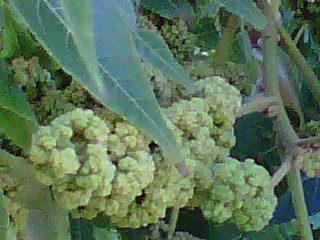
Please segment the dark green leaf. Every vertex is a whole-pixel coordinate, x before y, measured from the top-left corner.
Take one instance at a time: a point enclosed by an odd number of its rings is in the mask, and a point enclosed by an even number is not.
[[[153,67],[157,68],[163,72],[163,73],[168,75],[191,91],[195,90],[196,87],[193,81],[185,71],[179,64],[173,56],[165,42],[163,38],[158,34],[152,31],[144,29],[138,29],[135,35],[135,39],[136,47],[142,58],[153,65]]]
[[[141,5],[155,13],[156,13],[166,18],[171,19],[177,17],[186,21],[187,21],[194,17],[195,15],[193,9],[188,0],[156,0],[158,1],[150,0],[141,0],[140,3]]]
[[[246,21],[254,26],[257,30],[261,30],[266,26],[267,22],[267,21],[261,10],[260,10],[252,0],[244,0],[240,1],[236,0],[219,0],[217,1],[221,3],[221,5],[225,7],[228,11],[233,13],[244,19]]]
[[[24,94],[20,88],[9,81],[8,72],[9,71],[4,61],[0,59],[0,132],[4,133],[6,137],[10,139],[17,145],[26,151],[27,151],[30,145],[31,141],[31,135],[37,128],[38,124],[33,113],[30,108],[29,104]]]
[[[70,218],[70,228],[71,232],[72,240],[95,240],[94,235],[93,226],[92,221],[85,219],[81,218],[77,219],[74,219]]]

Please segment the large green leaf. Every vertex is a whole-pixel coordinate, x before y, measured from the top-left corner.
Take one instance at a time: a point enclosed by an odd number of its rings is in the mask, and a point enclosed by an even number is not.
[[[0,239],[1,239],[5,240],[10,239],[9,219],[8,210],[7,212],[6,206],[4,200],[4,196],[2,191],[0,188]]]
[[[186,21],[189,20],[195,16],[195,14],[191,5],[188,0],[156,0],[158,1],[152,0],[140,0],[140,4],[146,8],[166,18],[171,19],[177,17]]]
[[[16,182],[20,183],[17,196],[17,200],[31,210],[27,222],[26,233],[26,239],[70,239],[68,212],[65,210],[57,206],[55,202],[52,201],[50,191],[48,187],[37,182],[35,175],[35,170],[32,166],[27,164],[27,160],[23,158],[14,156],[0,149],[0,160],[1,164],[7,165],[10,169],[8,173],[14,180]]]
[[[6,137],[12,140],[15,144],[19,146],[27,152],[31,142],[31,135],[37,128],[38,124],[36,119],[30,108],[29,104],[24,94],[20,88],[16,85],[9,81],[9,76],[8,78],[9,71],[3,59],[0,59],[0,132],[4,133]]]
[[[57,8],[53,5],[57,1],[33,0],[13,0],[8,3],[17,15],[19,17],[23,19],[30,29],[47,50],[61,65],[64,69],[74,77],[99,100],[108,107],[135,124],[140,127],[148,133],[162,146],[164,151],[172,162],[180,162],[183,158],[180,150],[171,131],[166,125],[165,121],[161,113],[155,97],[152,92],[150,83],[145,73],[134,44],[134,40],[131,34],[130,27],[125,19],[127,15],[117,0],[100,1],[94,0],[90,0],[90,11],[92,15],[94,38],[96,46],[96,54],[100,63],[99,68],[100,73],[103,78],[103,86],[98,85],[93,81],[84,63],[79,55],[74,39],[69,37],[69,29]]]
[[[158,34],[152,31],[144,29],[138,29],[136,34],[134,35],[135,37],[136,48],[140,54],[141,58],[150,63],[156,68],[160,70],[165,74],[171,77],[184,86],[188,89],[192,91],[196,89],[196,86],[193,81],[185,71],[176,60],[173,56],[165,42],[163,38]]]
[[[267,22],[267,21],[261,10],[260,10],[252,0],[244,0],[240,1],[236,0],[218,0],[218,2],[228,10],[228,11],[233,13],[244,19],[246,21],[253,25],[257,30],[261,30],[266,26]]]
[[[67,26],[70,34],[74,41],[77,48],[78,52],[84,63],[91,77],[95,82],[95,83],[102,92],[103,94],[103,84],[102,79],[99,72],[99,64],[96,55],[95,50],[96,52],[93,36],[93,25],[91,15],[89,12],[89,5],[88,1],[70,0],[59,0],[60,6]]]
[[[3,44],[3,48],[1,51],[0,56],[4,58],[9,58],[13,56],[19,48],[19,45],[17,37],[17,33],[16,33],[14,21],[10,12],[6,5],[5,6],[3,2],[0,3],[1,10],[4,14],[4,25]]]

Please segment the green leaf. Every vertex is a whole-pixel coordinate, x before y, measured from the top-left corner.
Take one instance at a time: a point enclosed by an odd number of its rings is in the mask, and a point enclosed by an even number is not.
[[[195,14],[191,5],[188,0],[156,0],[158,1],[150,0],[141,0],[140,4],[151,11],[160,15],[163,17],[170,19],[177,17],[183,20],[187,21],[194,17],[196,15]]]
[[[4,13],[5,22],[4,27],[3,44],[3,48],[0,54],[1,57],[5,58],[9,58],[13,56],[20,49],[17,37],[17,33],[16,33],[14,21],[10,12],[7,6],[2,3],[0,3],[2,10]]]
[[[230,12],[235,14],[242,18],[246,21],[254,26],[257,30],[261,30],[266,26],[267,22],[267,21],[261,10],[260,10],[252,0],[244,0],[240,1],[236,0],[218,0],[219,3],[223,6]]]
[[[96,240],[120,240],[121,238],[121,237],[117,231],[106,230],[101,228],[95,227],[94,228],[94,236]]]
[[[1,163],[9,166],[8,174],[17,182],[21,183],[18,190],[18,201],[30,209],[29,213],[29,217],[27,221],[26,234],[26,239],[70,239],[68,212],[65,210],[57,206],[56,203],[52,201],[49,187],[41,184],[35,179],[35,170],[32,166],[28,164],[26,159],[20,157],[16,157],[0,149],[0,161]]]
[[[64,69],[83,85],[95,97],[108,107],[147,132],[162,148],[172,162],[181,162],[183,159],[182,154],[173,134],[167,126],[151,88],[151,84],[145,73],[131,34],[131,26],[127,24],[126,18],[127,14],[120,6],[117,0],[102,1],[90,0],[90,11],[92,14],[92,18],[94,33],[94,39],[96,46],[96,53],[99,62],[100,72],[103,78],[103,86],[102,88],[90,80],[91,76],[78,52],[74,39],[69,37],[70,30],[56,7],[52,6],[53,1],[13,0],[8,3],[20,19],[21,18],[47,50],[61,65]]]
[[[86,68],[92,79],[95,83],[98,89],[103,92],[103,82],[99,70],[99,65],[95,51],[96,51],[95,45],[93,37],[93,25],[91,16],[89,12],[89,5],[88,1],[70,0],[59,0],[61,9],[65,20],[66,27],[68,28],[70,36],[67,37],[66,40],[70,37],[72,37],[77,48],[79,54]]]
[[[6,208],[4,200],[4,196],[2,191],[0,188],[0,239],[1,239],[5,240],[10,239],[10,234],[9,217],[8,212]]]
[[[3,59],[0,59],[0,132],[3,133],[17,145],[26,151],[27,151],[31,143],[31,134],[35,132],[37,128],[38,124],[27,100],[24,94],[20,88],[16,85],[9,81],[9,76],[8,78],[9,71]]]
[[[142,59],[152,64],[156,68],[160,70],[165,74],[171,77],[191,91],[195,91],[196,87],[194,82],[176,60],[169,49],[164,40],[160,35],[152,31],[144,29],[138,29],[135,35],[135,39],[136,47]]]
[[[93,240],[94,238],[93,233],[94,235],[93,229],[93,225],[92,221],[87,219],[81,218],[73,219],[71,216],[71,214],[69,214],[70,218],[70,224],[71,236],[72,240]]]

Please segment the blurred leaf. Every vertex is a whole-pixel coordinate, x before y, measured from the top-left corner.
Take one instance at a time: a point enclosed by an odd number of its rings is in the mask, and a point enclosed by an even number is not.
[[[8,213],[4,200],[4,196],[2,191],[0,188],[0,239],[7,240],[12,239],[12,237],[10,237],[10,232],[9,217]]]
[[[19,45],[13,17],[10,12],[10,11],[6,5],[2,2],[0,4],[1,9],[4,11],[4,17],[5,21],[4,26],[3,43],[3,47],[1,52],[0,55],[2,58],[8,58],[13,57],[16,52],[19,51]]]
[[[197,1],[197,9],[198,9],[196,14],[198,19],[202,18],[206,16],[212,16],[218,13],[219,10],[221,6],[217,1],[212,1],[208,2],[204,1]]]
[[[256,159],[259,163],[263,163],[264,166],[278,165],[280,161],[277,151],[275,147],[275,132],[273,131],[273,127],[272,120],[266,118],[261,114],[252,114],[237,119],[235,125],[234,124],[236,139],[237,139],[235,147],[232,148],[231,153],[232,156],[243,160],[247,158],[252,158]]]
[[[313,216],[320,212],[320,178],[316,178],[312,179],[304,179],[303,182],[303,189],[309,216]],[[273,224],[278,224],[290,221],[291,219],[295,218],[295,215],[292,203],[292,199],[291,192],[288,191],[288,192],[282,195],[279,199],[278,205],[274,214],[274,216],[271,222]],[[310,221],[312,221],[312,218],[310,218]]]
[[[94,236],[95,240],[120,240],[121,238],[121,237],[117,231],[112,231],[103,229],[96,227],[94,227]]]
[[[68,211],[60,207],[54,202],[48,198],[43,204],[36,209],[30,209],[25,233],[26,239],[61,239],[66,240],[71,239],[68,216]]]
[[[0,58],[0,132],[4,133],[6,137],[10,139],[18,146],[27,151],[31,143],[31,134],[35,132],[37,128],[38,124],[27,100],[24,94],[20,88],[9,80],[9,70],[5,62]]]
[[[152,63],[153,67],[157,68],[161,71],[192,91],[196,89],[196,86],[193,81],[186,72],[179,64],[172,54],[165,42],[163,38],[158,34],[152,31],[143,29],[138,29],[135,38],[136,47],[142,59],[143,59],[147,62]]]
[[[26,159],[20,157],[16,157],[0,149],[0,161],[3,166],[7,165],[9,168],[8,173],[15,181],[20,183],[17,194],[18,201],[30,209],[26,230],[26,239],[63,239],[67,240],[70,239],[70,233],[68,219],[68,212],[60,208],[52,201],[49,187],[41,184],[36,179],[36,171],[32,166],[28,164]]]
[[[95,240],[94,235],[94,233],[92,221],[82,218],[74,219],[70,217],[70,228],[71,232],[72,240]]]
[[[200,209],[193,209],[195,210],[187,209],[181,209],[177,225],[176,231],[186,231],[193,235],[194,236],[203,239],[211,239],[209,233],[210,235],[210,228],[209,230],[210,225],[207,220],[203,217]]]
[[[295,240],[294,235],[291,235],[289,231],[288,233],[285,228],[285,226],[279,225],[270,225],[272,226],[267,226],[261,231],[257,232],[253,232],[245,233],[241,240],[254,240],[261,239],[280,240]]]
[[[151,10],[151,11],[160,15],[163,17],[170,19],[177,17],[183,20],[187,21],[194,17],[195,15],[193,9],[188,0],[156,0],[158,1],[150,0],[140,0],[140,4],[147,9]]]
[[[237,15],[245,20],[249,23],[253,25],[257,30],[261,30],[266,26],[267,22],[267,21],[261,10],[260,10],[252,0],[244,0],[240,1],[236,0],[219,0],[217,1],[229,11]]]
[[[91,77],[84,63],[79,55],[74,39],[69,37],[69,30],[58,10],[52,3],[57,3],[52,1],[42,1],[27,0],[23,1],[13,0],[8,3],[17,15],[22,18],[51,55],[53,55],[63,68],[77,80],[99,100],[112,110],[140,127],[153,137],[167,155],[169,160],[173,162],[179,162],[183,160],[182,154],[171,131],[167,126],[151,88],[151,84],[144,71],[138,54],[135,48],[133,38],[130,31],[130,27],[125,18],[127,15],[117,0],[102,1],[94,0],[90,0],[90,11],[92,15],[96,53],[99,63],[99,71],[103,78],[103,84],[102,88],[94,82],[90,81]]]
[[[121,235],[121,239],[124,240],[140,240],[145,239],[147,238],[145,237],[150,235],[150,233],[149,229],[145,228],[132,229],[128,228],[121,228],[123,229],[118,229],[118,230]]]

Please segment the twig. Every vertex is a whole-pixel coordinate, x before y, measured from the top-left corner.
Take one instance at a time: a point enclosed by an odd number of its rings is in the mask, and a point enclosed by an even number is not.
[[[172,210],[170,217],[170,219],[169,223],[167,236],[168,240],[172,240],[173,238],[173,237],[175,230],[176,226],[179,216],[179,211],[180,209],[176,207],[175,206]]]
[[[272,177],[271,184],[274,187],[278,186],[278,185],[291,170],[292,168],[292,164],[291,159],[287,159],[282,163],[280,167]]]
[[[222,35],[219,44],[216,48],[216,50],[212,61],[214,69],[215,68],[219,66],[226,61],[228,57],[228,53],[230,52],[230,48],[234,40],[234,36],[239,26],[239,18],[235,15],[231,15],[229,18],[227,25],[225,29],[222,33]]]
[[[302,35],[305,31],[308,26],[308,24],[304,24],[303,27],[302,25],[298,32],[295,36],[294,40],[293,41],[296,46],[298,42]]]
[[[256,112],[262,113],[263,112],[268,109],[271,105],[276,105],[277,103],[276,98],[272,97],[260,97],[255,99],[251,102],[243,104],[237,114],[237,118]]]

